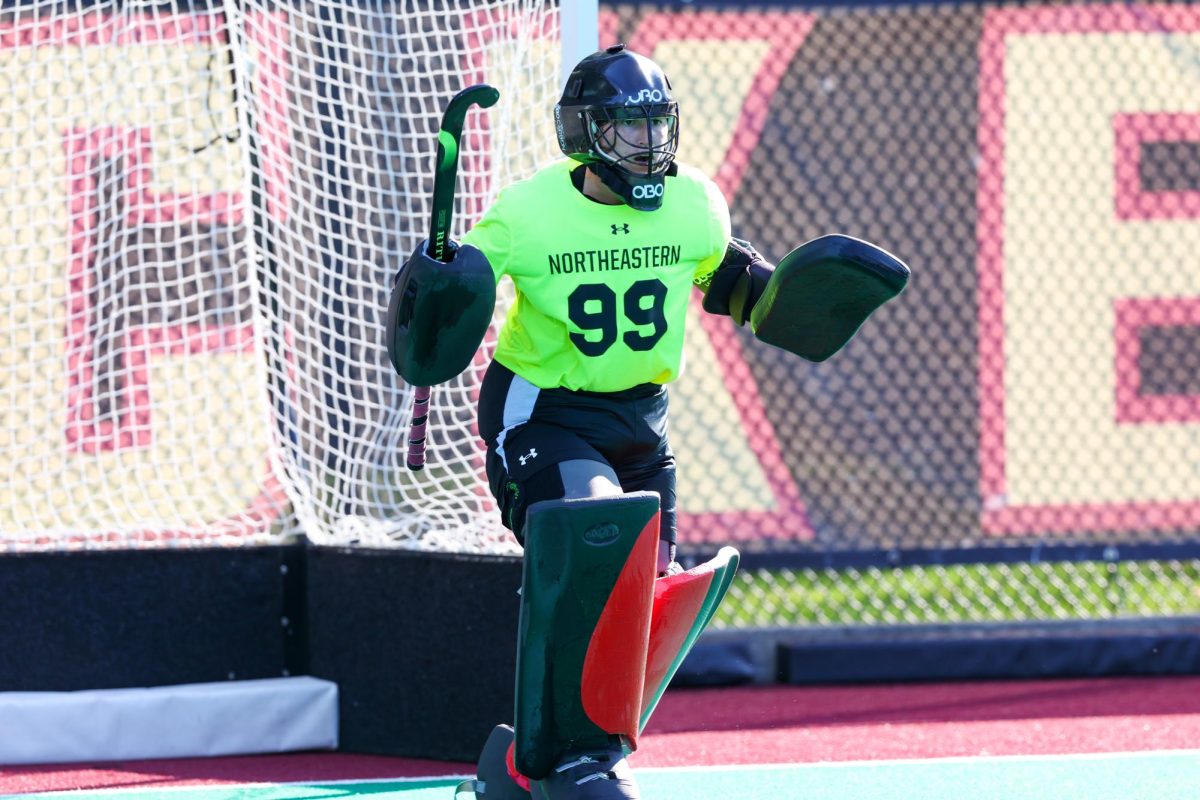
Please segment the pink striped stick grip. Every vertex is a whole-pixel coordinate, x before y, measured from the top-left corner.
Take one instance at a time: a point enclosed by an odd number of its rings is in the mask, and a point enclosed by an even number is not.
[[[428,412],[431,391],[430,387],[415,387],[412,417],[408,439],[407,466],[409,470],[416,471],[423,469],[425,462],[426,439]]]

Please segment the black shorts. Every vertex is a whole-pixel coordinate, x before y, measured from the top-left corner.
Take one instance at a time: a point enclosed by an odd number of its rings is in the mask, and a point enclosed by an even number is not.
[[[656,491],[661,497],[661,539],[675,542],[675,459],[667,439],[668,394],[664,385],[646,384],[621,392],[605,393],[559,389],[540,389],[493,360],[484,378],[480,392],[478,414],[479,433],[487,444],[486,468],[490,489],[499,506],[504,524],[521,539],[525,512],[531,503],[562,498],[564,490],[557,464],[572,460],[592,460],[609,465],[617,476],[623,491]]]

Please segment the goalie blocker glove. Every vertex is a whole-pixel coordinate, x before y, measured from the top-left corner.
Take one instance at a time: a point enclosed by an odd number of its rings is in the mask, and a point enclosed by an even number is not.
[[[703,308],[708,313],[731,316],[737,325],[742,326],[765,288],[775,268],[766,262],[748,241],[734,238],[728,243],[724,259],[711,277],[703,298]]]
[[[427,240],[422,242],[397,274],[389,303],[386,325],[388,353],[393,367],[409,385],[430,386],[450,380],[469,366],[490,324],[496,298],[494,274],[486,256],[476,247],[448,242],[446,248],[452,259],[444,264],[427,255]]]
[[[735,239],[728,246],[725,258],[710,280],[703,303],[706,312],[730,315],[740,326],[748,320],[757,339],[815,362],[827,360],[850,340],[875,309],[904,290],[911,270],[895,256],[867,242],[838,233],[812,239],[788,254],[773,268],[746,242]]]

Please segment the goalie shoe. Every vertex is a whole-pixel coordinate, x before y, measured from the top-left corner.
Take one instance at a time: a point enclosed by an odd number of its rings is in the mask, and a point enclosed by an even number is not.
[[[640,796],[637,784],[619,739],[615,738],[610,748],[599,750],[583,750],[570,752],[557,764],[549,775],[538,781],[531,781],[533,800],[639,800]]]
[[[587,752],[581,751],[567,754],[544,781],[531,781],[517,772],[514,763],[514,733],[512,727],[501,724],[494,728],[483,748],[477,765],[476,778],[459,783],[455,791],[455,798],[464,793],[473,793],[476,800],[628,800],[638,798],[637,786],[619,742],[615,742],[611,749]]]
[[[495,726],[483,748],[477,766],[476,779],[461,782],[455,790],[455,797],[464,792],[473,792],[477,800],[530,800],[530,781],[517,772],[513,760],[514,731],[512,727],[504,724]]]

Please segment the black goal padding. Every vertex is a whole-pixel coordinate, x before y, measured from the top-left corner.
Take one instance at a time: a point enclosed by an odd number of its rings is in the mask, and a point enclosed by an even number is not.
[[[512,722],[521,560],[516,557],[448,554],[384,549],[310,547],[307,564],[311,675],[338,683],[340,747],[343,751],[474,762],[494,725]]]
[[[778,647],[778,679],[787,684],[810,684],[1113,676],[1194,674],[1200,670],[1200,624],[1155,625],[1148,623],[1143,627],[1020,628],[1004,627],[974,633],[937,631],[861,639],[824,636],[817,640],[782,642]]]
[[[296,583],[304,552],[300,547],[275,546],[251,548],[200,548],[23,554],[0,556],[0,691],[72,691],[280,677],[304,672],[304,658],[301,586]]]
[[[732,686],[756,682],[758,672],[750,643],[743,641],[710,641],[702,636],[684,660],[671,682],[670,687],[701,687]]]

